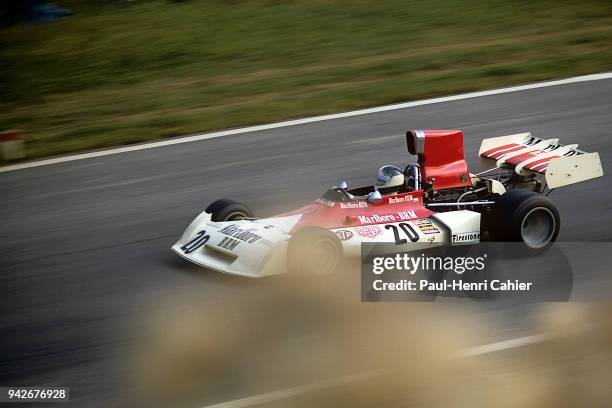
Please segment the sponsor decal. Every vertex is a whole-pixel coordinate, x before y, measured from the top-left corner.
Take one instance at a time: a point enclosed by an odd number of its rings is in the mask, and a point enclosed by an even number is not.
[[[452,237],[452,242],[455,243],[459,243],[478,242],[480,239],[480,232],[468,232],[470,233],[465,233],[453,234]]]
[[[352,209],[367,208],[368,206],[367,202],[363,201],[360,201],[356,202],[352,202],[340,203],[340,208],[345,209]]]
[[[410,202],[419,202],[418,198],[414,197],[411,195],[406,195],[408,196],[398,197],[390,197],[388,201],[390,205],[391,204],[401,203]]]
[[[344,241],[350,239],[353,235],[353,233],[351,231],[347,230],[339,230],[335,232],[335,233],[339,240]]]
[[[440,232],[438,228],[431,222],[431,220],[424,218],[426,219],[418,219],[413,221],[414,224],[425,234],[436,234]]]
[[[360,223],[365,224],[379,223],[390,222],[394,222],[397,218],[393,215],[373,215],[371,216],[358,216]]]
[[[398,212],[398,215],[401,220],[410,220],[416,218],[418,218],[415,212],[416,211],[410,210],[408,211],[404,211]]]
[[[359,236],[369,238],[373,238],[382,233],[382,231],[380,227],[376,226],[365,226],[363,227],[358,227],[357,226],[356,231]]]
[[[256,230],[252,228],[248,230],[243,229],[239,228],[236,224],[232,224],[227,226],[220,230],[221,233],[230,237],[249,243],[253,243],[261,239],[262,237],[250,231]]]
[[[229,250],[232,250],[241,242],[237,240],[232,238],[226,237],[224,237],[218,245],[218,246]]]
[[[358,216],[360,223],[365,224],[372,224],[390,222],[394,222],[404,220],[411,220],[415,218],[418,218],[414,210],[409,210],[407,211],[402,211],[397,213],[397,215],[390,214],[386,215],[380,215],[362,216]]]
[[[320,199],[315,200],[315,204],[316,203],[328,206],[329,207],[334,207],[336,203],[332,201],[322,198],[318,198]]]

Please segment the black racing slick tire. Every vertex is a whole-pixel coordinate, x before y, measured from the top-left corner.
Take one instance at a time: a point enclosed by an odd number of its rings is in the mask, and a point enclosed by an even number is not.
[[[317,227],[305,227],[292,236],[288,244],[287,257],[289,273],[307,276],[327,275],[332,273],[339,265],[343,255],[343,251],[341,243],[335,234],[326,229]]]
[[[560,218],[558,210],[550,199],[538,193],[517,189],[505,193],[497,199],[493,209],[489,230],[492,240],[496,242],[522,242],[525,248],[533,252],[542,252],[549,248],[552,243],[556,241],[560,230]]]
[[[219,199],[210,204],[205,210],[208,213],[212,215],[211,220],[215,222],[240,220],[247,218],[254,218],[253,211],[245,205],[236,201],[229,199]]]

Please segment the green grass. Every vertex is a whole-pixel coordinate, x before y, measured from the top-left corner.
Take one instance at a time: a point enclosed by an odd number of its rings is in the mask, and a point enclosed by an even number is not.
[[[0,129],[17,128],[26,131],[28,158],[138,142],[196,132],[330,112],[426,97],[610,70],[612,66],[612,1],[474,0],[470,2],[453,0],[439,1],[207,0],[178,3],[163,1],[105,2],[65,1],[60,3],[71,7],[76,15],[53,23],[20,25],[0,30]]]

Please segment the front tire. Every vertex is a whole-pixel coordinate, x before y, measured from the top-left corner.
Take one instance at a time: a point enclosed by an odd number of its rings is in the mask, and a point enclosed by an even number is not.
[[[489,229],[493,241],[500,242],[522,242],[528,250],[536,252],[543,252],[556,240],[560,230],[560,217],[558,211],[552,201],[543,195],[530,191],[517,189],[509,191],[496,200],[492,215],[492,224]]]
[[[232,221],[248,218],[254,218],[253,211],[245,205],[236,201],[229,199],[220,199],[210,204],[204,211],[212,215],[211,220],[215,222]]]
[[[288,246],[288,266],[290,274],[298,274],[306,276],[326,275],[331,273],[336,269],[339,264],[343,254],[342,246],[339,240],[335,234],[326,229],[315,227],[305,227],[296,233],[290,240]]]

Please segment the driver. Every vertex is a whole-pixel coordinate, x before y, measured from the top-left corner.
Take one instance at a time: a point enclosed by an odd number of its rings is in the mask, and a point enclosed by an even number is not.
[[[380,168],[379,167],[376,177],[376,181],[374,185],[374,191],[378,190],[382,194],[399,193],[405,186],[405,177],[401,169],[396,166],[390,165],[386,165]]]

